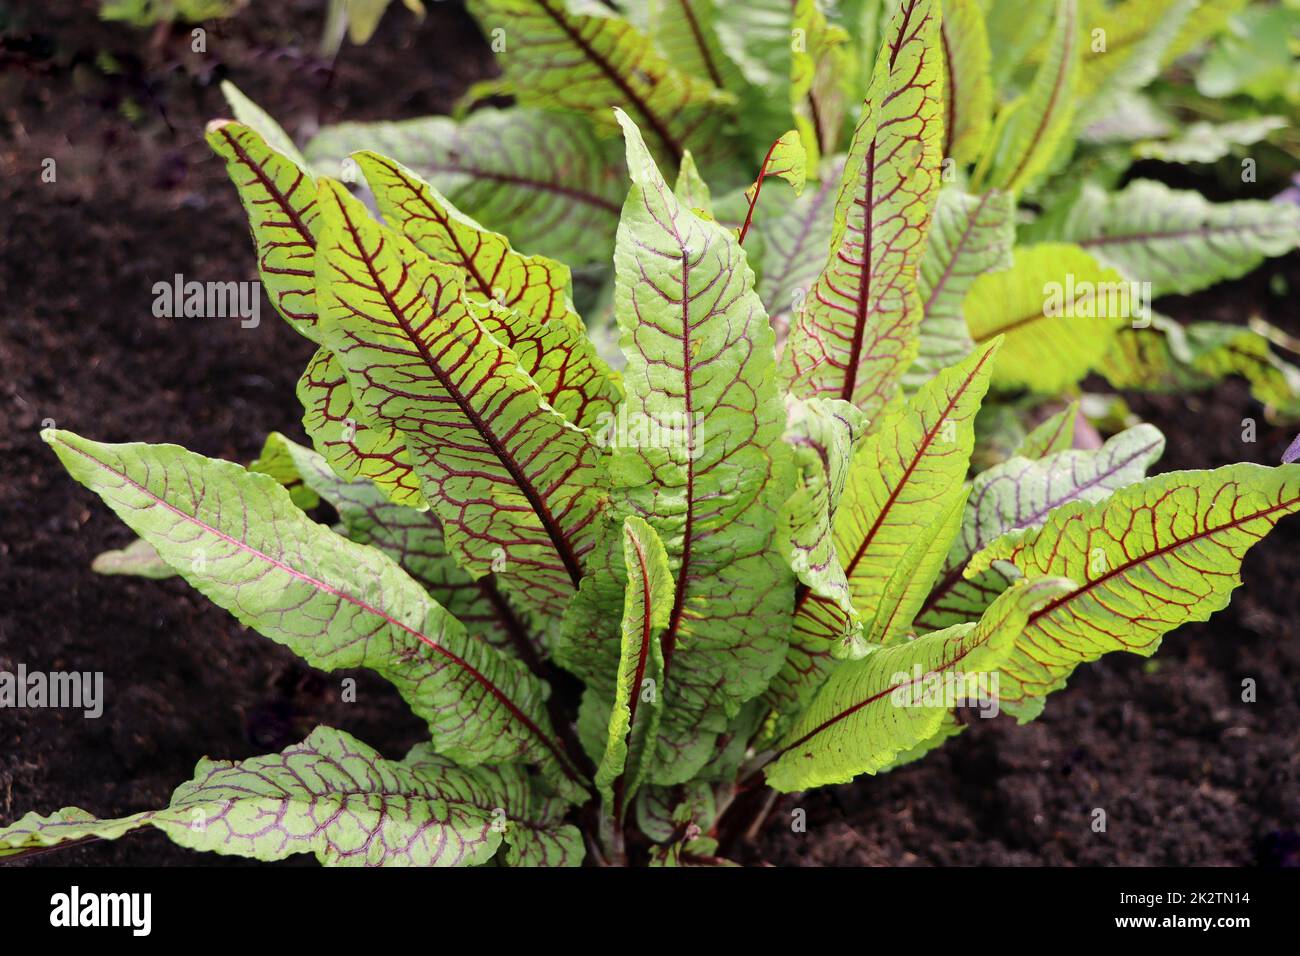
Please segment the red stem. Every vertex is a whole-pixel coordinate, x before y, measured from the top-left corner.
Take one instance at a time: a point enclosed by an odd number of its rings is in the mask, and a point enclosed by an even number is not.
[[[767,170],[780,139],[778,139],[769,149],[761,166],[759,174],[754,185],[754,194],[750,202],[746,217],[738,236],[738,244],[743,245],[744,240],[751,225],[756,206],[761,190],[762,184],[767,175]]]

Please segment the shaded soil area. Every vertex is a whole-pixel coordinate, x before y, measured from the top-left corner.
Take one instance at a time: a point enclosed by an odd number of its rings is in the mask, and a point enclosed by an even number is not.
[[[209,24],[204,53],[194,53],[186,27],[152,34],[95,20],[95,3],[51,2],[0,7],[0,210],[0,669],[104,671],[108,706],[98,721],[62,710],[0,710],[0,822],[72,804],[108,816],[162,805],[202,755],[236,759],[284,747],[321,722],[346,729],[394,757],[421,738],[421,728],[387,684],[360,673],[358,702],[340,703],[339,674],[323,675],[239,624],[181,583],[99,577],[88,568],[96,553],[128,543],[131,533],[91,494],[69,480],[37,435],[46,420],[103,441],[171,441],[209,455],[248,462],[272,429],[302,438],[294,385],[312,350],[263,304],[260,327],[243,329],[237,319],[156,318],[151,286],[178,273],[200,281],[256,278],[246,220],[223,168],[201,140],[204,122],[227,112],[216,84],[229,77],[300,137],[321,123],[445,113],[467,85],[491,72],[490,54],[458,3],[431,3],[421,24],[395,4],[368,47],[345,47],[333,68],[316,53],[323,3],[258,3],[231,21]],[[1300,642],[1295,641],[1295,583],[1300,577],[1300,522],[1291,519],[1249,556],[1237,601],[1212,621],[1173,635],[1155,664],[1115,655],[1080,671],[1035,724],[985,720],[926,761],[879,778],[782,801],[745,858],[786,864],[1295,863],[1300,852]],[[1170,436],[1163,468],[1209,467],[1240,460],[1276,462],[1291,435],[1267,424],[1242,384],[1230,382],[1213,397],[1133,399],[1132,406]],[[1243,321],[1250,309],[1299,334],[1292,292],[1278,295],[1277,277],[1300,289],[1300,261],[1294,256],[1208,294],[1170,304],[1175,316]],[[181,850],[156,833],[42,855],[34,863],[238,863]],[[795,806],[807,810],[807,833],[791,833],[788,821]],[[1241,442],[1241,419],[1259,420],[1258,442]],[[1241,681],[1258,683],[1258,703],[1240,702]],[[1106,833],[1090,830],[1094,807],[1107,812]],[[45,159],[54,159],[57,179],[42,182]]]

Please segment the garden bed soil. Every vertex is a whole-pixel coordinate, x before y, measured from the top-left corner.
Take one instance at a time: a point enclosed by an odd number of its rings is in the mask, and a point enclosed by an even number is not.
[[[186,27],[155,34],[95,20],[93,4],[57,0],[13,24],[0,49],[0,424],[0,667],[104,671],[109,705],[97,721],[55,709],[0,712],[0,822],[69,805],[114,816],[162,805],[202,756],[238,759],[285,747],[321,723],[343,728],[396,757],[421,738],[422,727],[383,681],[360,673],[358,702],[340,703],[339,675],[323,675],[238,623],[181,583],[98,576],[88,568],[95,554],[128,543],[132,534],[93,495],[70,480],[37,435],[46,420],[103,441],[175,442],[210,456],[250,461],[272,429],[303,440],[294,385],[313,349],[263,305],[261,326],[245,330],[236,319],[157,318],[152,313],[152,285],[180,273],[197,280],[253,279],[255,264],[245,218],[223,167],[201,140],[206,120],[227,113],[217,83],[228,76],[300,137],[322,123],[446,113],[466,86],[492,72],[490,53],[458,3],[431,3],[421,24],[395,4],[369,46],[344,48],[333,70],[314,50],[322,26],[319,2],[257,4],[231,21],[208,25],[206,54],[193,53]],[[1300,564],[1300,519],[1291,518],[1250,554],[1232,608],[1170,637],[1154,662],[1117,654],[1079,670],[1038,721],[1019,728],[1007,717],[982,722],[922,762],[879,777],[779,801],[757,840],[738,849],[744,861],[797,864],[1274,864],[1300,861],[1300,646],[1295,625]],[[1170,438],[1161,469],[1210,467],[1241,460],[1275,463],[1292,435],[1269,425],[1241,382],[1230,382],[1212,396],[1132,398],[1131,406]],[[1175,317],[1242,321],[1254,311],[1298,334],[1293,295],[1300,286],[1300,258],[1294,255],[1208,293],[1167,303]],[[221,864],[241,861],[194,854],[151,832],[40,855],[32,864]],[[1241,442],[1241,420],[1259,422],[1258,442]],[[1258,682],[1258,702],[1240,701],[1244,678]],[[56,160],[57,182],[41,182],[43,159]],[[795,808],[806,810],[806,833],[789,826]],[[1106,810],[1106,832],[1091,829],[1095,807]]]

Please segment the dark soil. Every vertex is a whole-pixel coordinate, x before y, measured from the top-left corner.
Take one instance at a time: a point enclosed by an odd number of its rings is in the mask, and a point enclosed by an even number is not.
[[[69,480],[37,435],[45,419],[100,440],[170,441],[212,456],[250,461],[271,429],[301,437],[294,384],[312,349],[263,304],[260,327],[241,329],[239,320],[155,318],[151,288],[179,272],[198,281],[256,278],[245,218],[222,166],[201,142],[204,122],[227,112],[216,84],[228,76],[300,137],[322,122],[445,113],[468,84],[492,71],[490,55],[458,3],[432,3],[421,25],[396,4],[368,47],[345,47],[333,70],[316,55],[322,2],[256,3],[234,20],[208,25],[207,53],[192,53],[187,28],[155,34],[96,21],[93,2],[0,4],[0,220],[0,667],[104,671],[108,705],[98,721],[56,709],[0,710],[0,822],[72,804],[109,816],[162,805],[202,755],[238,759],[286,746],[320,722],[346,729],[395,757],[421,737],[421,727],[386,684],[361,673],[359,703],[340,703],[339,674],[323,675],[239,624],[180,583],[101,577],[88,570],[94,555],[129,542],[131,533],[91,494]],[[1230,610],[1170,637],[1156,664],[1114,655],[1081,670],[1032,725],[985,721],[923,762],[883,777],[782,801],[747,860],[809,864],[1235,864],[1295,862],[1300,854],[1300,643],[1294,640],[1300,523],[1292,518],[1250,554],[1244,586]],[[1133,399],[1133,408],[1170,435],[1164,468],[1210,467],[1239,460],[1275,463],[1292,435],[1264,423],[1261,410],[1238,382],[1210,397]],[[1243,321],[1251,308],[1298,334],[1296,310],[1270,286],[1274,275],[1300,289],[1300,259],[1292,255],[1247,279],[1170,306],[1175,315]],[[110,864],[233,862],[183,851],[153,832],[43,855],[39,862]],[[786,824],[795,805],[807,810],[808,832],[794,835]],[[1240,441],[1245,416],[1259,420],[1258,443]],[[1258,703],[1239,701],[1244,677],[1258,681]],[[57,183],[41,182],[42,159],[57,162]],[[1107,810],[1108,831],[1092,833],[1092,810]]]

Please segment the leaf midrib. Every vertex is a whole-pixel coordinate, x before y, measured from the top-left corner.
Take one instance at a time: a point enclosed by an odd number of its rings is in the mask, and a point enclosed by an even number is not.
[[[946,287],[952,276],[952,272],[965,249],[967,243],[980,228],[979,218],[988,202],[994,196],[994,190],[989,190],[980,196],[978,204],[965,224],[960,237],[946,263],[943,273],[931,288],[921,310],[923,316],[930,316],[932,306],[939,295]]]
[[[596,51],[578,31],[545,0],[535,0],[538,4],[579,50],[586,57],[615,85],[637,112],[641,114],[655,135],[668,150],[675,162],[680,162],[684,147],[669,133],[661,118],[650,109],[648,102],[630,86],[607,59]]]
[[[267,175],[262,165],[254,161],[248,153],[229,131],[228,125],[219,127],[219,131],[237,155],[239,162],[251,171],[269,194],[274,198],[281,209],[289,218],[291,223],[302,238],[304,243],[314,249],[316,245],[315,238],[287,197]],[[307,175],[298,168],[299,182]]]
[[[882,524],[895,504],[899,495],[924,457],[935,437],[959,400],[963,397],[991,355],[991,351],[985,353],[949,397],[947,403],[933,426],[924,433],[921,444],[913,454],[898,481],[891,490],[875,521],[845,569],[846,576],[851,582],[853,573]]]
[[[685,594],[689,577],[689,568],[693,551],[693,530],[695,510],[695,457],[688,452],[694,445],[694,407],[692,363],[689,278],[690,272],[690,249],[677,237],[682,259],[681,300],[684,422],[686,433],[686,515],[683,533],[682,558],[678,571],[673,605],[668,626],[662,640],[662,650],[664,661],[664,679],[666,684],[684,608]]]
[[[846,378],[839,397],[853,404],[859,363],[865,334],[865,325],[869,304],[874,256],[874,207],[875,159],[879,133],[879,119],[872,135],[872,140],[863,164],[864,183],[863,230],[862,261],[855,312],[855,325],[846,367]],[[907,32],[911,17],[915,10],[918,0],[913,0],[904,13],[900,27],[890,47],[889,72],[891,76],[902,46],[910,41]],[[898,91],[892,89],[889,95],[882,99],[881,108]]]
[[[1297,223],[1271,222],[1240,222],[1200,226],[1183,229],[1137,232],[1131,233],[1104,233],[1090,238],[1077,240],[1076,245],[1087,248],[1111,245],[1140,244],[1154,241],[1196,238],[1239,232],[1274,233],[1296,228]]]
[[[387,285],[378,274],[374,263],[375,255],[366,251],[359,232],[345,208],[340,204],[342,218],[374,282],[376,290],[383,296],[386,305],[441,386],[447,392],[510,475],[531,506],[564,566],[575,590],[581,579],[581,570],[574,552],[549,509],[514,457],[455,385],[446,376],[441,366],[435,359],[421,336],[412,328],[404,310],[393,299]]]
[[[703,34],[694,11],[689,0],[678,0],[682,13],[698,49],[709,77],[714,86],[719,89],[724,88],[724,83]]]
[[[1176,540],[1155,550],[1148,552],[1136,559],[1132,559],[1101,575],[1080,585],[1077,589],[1051,601],[1042,608],[1029,615],[1027,627],[1073,598],[1089,592],[1115,576],[1156,558],[1161,557],[1176,549],[1223,531],[1235,529],[1249,522],[1264,519],[1275,512],[1292,507],[1300,502],[1300,495],[1241,518],[1235,518],[1213,528],[1207,528],[1188,537]],[[1153,510],[1160,503],[1151,506]]]
[[[490,299],[494,298],[491,284],[482,274],[477,264],[461,242],[458,234],[452,227],[449,216],[432,201],[424,188],[414,187],[401,172],[389,164],[377,154],[372,154],[373,161],[384,169],[426,209],[430,218],[442,231],[454,247],[458,258],[479,289],[480,294]]]

